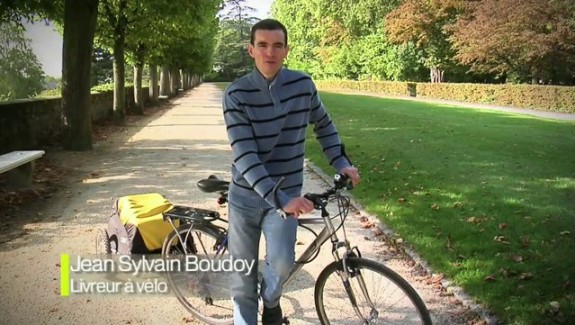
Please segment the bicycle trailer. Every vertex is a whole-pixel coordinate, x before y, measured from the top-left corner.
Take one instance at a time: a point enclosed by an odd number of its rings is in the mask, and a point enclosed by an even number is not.
[[[173,229],[170,224],[164,221],[163,214],[175,208],[165,197],[158,193],[148,193],[146,194],[139,194],[120,197],[115,204],[115,212],[109,217],[107,228],[103,233],[101,239],[103,247],[104,253],[111,254],[147,254],[160,253],[164,240]]]

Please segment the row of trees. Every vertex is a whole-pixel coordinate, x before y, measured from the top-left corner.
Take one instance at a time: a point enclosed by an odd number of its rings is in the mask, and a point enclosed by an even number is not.
[[[571,0],[527,0],[519,2],[512,0],[275,0],[272,6],[272,14],[288,27],[290,39],[290,53],[287,62],[290,67],[306,71],[320,78],[328,78],[430,81],[519,82],[562,84],[575,84],[575,2]]]
[[[149,65],[151,89],[156,90],[158,85],[158,67],[161,67],[164,88],[169,89],[180,79],[184,82],[183,88],[189,87],[193,75],[201,75],[211,70],[212,65],[211,61],[217,25],[216,13],[221,9],[222,0],[17,0],[3,0],[0,4],[0,23],[10,22],[20,23],[23,17],[30,19],[45,18],[55,22],[62,27],[64,44],[63,49],[62,97],[64,140],[64,147],[73,150],[88,150],[92,148],[91,135],[91,114],[89,106],[89,99],[91,80],[90,72],[94,45],[110,51],[114,59],[114,116],[119,123],[124,123],[126,114],[125,99],[125,77],[126,63],[134,67],[134,83],[136,103],[142,105],[141,86],[143,65]],[[180,70],[185,74],[180,76]]]

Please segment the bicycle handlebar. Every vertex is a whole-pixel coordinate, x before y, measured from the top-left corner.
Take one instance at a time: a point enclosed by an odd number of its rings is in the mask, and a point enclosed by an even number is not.
[[[346,175],[337,173],[339,174],[334,175],[334,186],[323,193],[307,193],[303,196],[314,204],[314,209],[320,210],[324,208],[327,204],[329,197],[344,189],[349,190],[354,189],[350,179]],[[280,216],[285,220],[289,214],[284,211],[279,200],[277,193],[285,179],[283,176],[276,184],[272,190],[274,200],[274,204],[277,211]]]
[[[354,188],[350,178],[343,174],[339,173],[334,176],[334,185],[332,188],[321,194],[308,193],[303,196],[314,204],[314,209],[323,209],[327,205],[327,201],[330,196],[344,189],[350,190]],[[282,206],[277,195],[278,190],[281,188],[281,184],[285,181],[285,177],[282,177],[275,185],[272,190],[272,196],[273,194],[275,208],[282,218],[286,219],[288,214],[284,211]],[[341,154],[348,162],[352,167],[353,165],[350,159],[346,153],[345,146],[342,142],[340,145]]]

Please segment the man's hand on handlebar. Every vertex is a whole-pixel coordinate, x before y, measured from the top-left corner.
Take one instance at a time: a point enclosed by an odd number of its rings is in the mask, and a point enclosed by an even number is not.
[[[340,170],[340,174],[342,174],[348,177],[351,181],[354,188],[359,184],[360,180],[360,176],[357,168],[353,167],[347,167],[343,168]]]
[[[314,204],[309,200],[304,197],[297,197],[290,200],[288,204],[284,208],[283,206],[283,211],[287,214],[291,215],[297,219],[299,215],[311,212],[314,208]]]

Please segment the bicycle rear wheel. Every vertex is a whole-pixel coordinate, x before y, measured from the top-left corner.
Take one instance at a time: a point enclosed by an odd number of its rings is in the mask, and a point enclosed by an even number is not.
[[[229,272],[218,270],[217,264],[228,258],[227,249],[227,234],[222,230],[209,225],[196,224],[182,226],[168,236],[164,242],[162,252],[164,258],[170,260],[179,259],[181,267],[179,271],[168,271],[166,275],[170,287],[182,305],[198,319],[208,324],[221,325],[233,323],[233,308],[229,288]]]
[[[317,280],[314,295],[316,308],[321,324],[426,324],[431,324],[431,318],[425,305],[415,290],[402,278],[392,270],[377,262],[361,258],[348,258],[346,262],[349,275],[347,281],[342,281],[343,262],[333,262],[322,271]],[[354,303],[357,308],[353,307]]]

